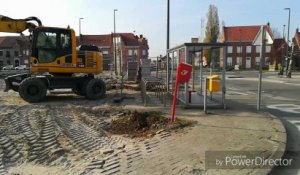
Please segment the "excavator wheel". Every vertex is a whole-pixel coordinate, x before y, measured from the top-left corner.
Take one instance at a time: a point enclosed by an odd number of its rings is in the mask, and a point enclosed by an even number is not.
[[[47,91],[47,88],[44,82],[40,79],[34,77],[31,77],[24,79],[21,83],[19,87],[19,94],[21,97],[23,99],[28,102],[32,103],[41,101],[46,95]]]
[[[92,79],[88,81],[84,87],[84,90],[86,98],[91,99],[97,99],[101,98],[105,95],[106,89],[106,87],[104,81],[100,79]]]

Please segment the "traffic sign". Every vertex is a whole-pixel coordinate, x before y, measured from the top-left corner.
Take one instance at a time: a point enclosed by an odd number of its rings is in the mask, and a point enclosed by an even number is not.
[[[192,67],[192,65],[184,63],[180,63],[178,66],[177,70],[177,74],[175,84],[173,96],[173,102],[171,110],[171,123],[173,123],[175,119],[174,115],[175,115],[176,102],[177,102],[178,89],[179,83],[188,83],[190,79],[191,75]]]

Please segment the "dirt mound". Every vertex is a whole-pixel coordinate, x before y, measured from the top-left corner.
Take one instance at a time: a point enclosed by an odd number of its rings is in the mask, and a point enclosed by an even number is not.
[[[155,135],[156,132],[163,130],[172,130],[181,128],[192,125],[192,122],[187,120],[177,119],[176,120],[172,125],[170,122],[170,118],[168,118],[164,117],[162,113],[154,111],[150,112],[136,112],[138,111],[130,112],[130,111],[126,113],[123,113],[123,115],[119,116],[113,118],[111,123],[106,130],[113,134],[126,134],[132,137],[149,137]]]

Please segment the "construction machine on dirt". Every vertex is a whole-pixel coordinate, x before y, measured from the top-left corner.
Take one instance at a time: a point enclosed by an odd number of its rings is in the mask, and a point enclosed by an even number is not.
[[[31,49],[31,53],[29,60],[30,72],[26,73],[9,76],[5,78],[6,87],[5,91],[12,90],[17,91],[24,100],[30,102],[38,102],[44,99],[47,93],[47,90],[60,89],[72,89],[77,95],[84,96],[89,99],[97,99],[102,97],[105,95],[106,87],[104,81],[95,77],[95,75],[103,72],[103,57],[97,46],[86,46],[81,49],[76,49],[76,38],[74,30],[68,27],[68,28],[45,27],[39,19],[35,17],[31,17],[23,19],[14,19],[4,16],[0,16],[0,32],[21,33],[26,30],[30,31]]]

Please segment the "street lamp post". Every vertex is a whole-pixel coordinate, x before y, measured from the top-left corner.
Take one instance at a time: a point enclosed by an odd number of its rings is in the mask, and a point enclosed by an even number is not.
[[[168,53],[169,45],[170,31],[169,33],[170,29],[170,0],[167,0],[167,36],[166,40],[167,38],[166,49],[166,60],[167,64],[166,69],[167,69],[166,73],[167,72],[166,76],[167,92],[169,92],[169,85],[170,77],[169,73],[170,69],[168,68],[170,68],[169,61],[169,55]]]
[[[283,25],[283,37],[285,40],[285,26],[287,25]]]
[[[81,20],[85,18],[79,18],[79,42],[81,42]]]
[[[114,48],[114,61],[115,75],[119,74],[117,72],[117,65],[116,62],[117,64],[116,56],[117,58],[116,53],[116,25],[115,16],[115,12],[119,10],[115,9],[114,10],[114,32],[113,36]]]
[[[290,26],[290,17],[291,9],[289,8],[284,8],[284,10],[288,10],[289,14],[288,15],[288,27],[287,38],[287,42],[288,46],[286,52],[286,59],[287,57],[286,66],[286,76],[289,77],[289,76],[288,73],[289,75],[288,68],[289,70],[288,63],[289,59],[290,61],[288,53],[290,42],[289,38]]]
[[[290,17],[291,9],[289,8],[284,8],[284,10],[288,10],[289,13],[288,18],[288,29],[287,38],[287,42],[289,45],[289,40],[290,26]]]

